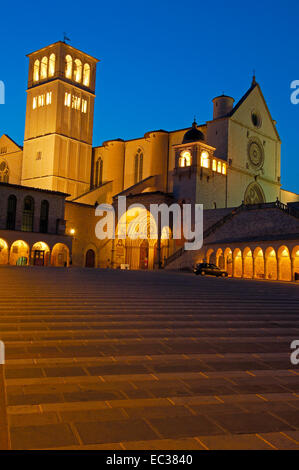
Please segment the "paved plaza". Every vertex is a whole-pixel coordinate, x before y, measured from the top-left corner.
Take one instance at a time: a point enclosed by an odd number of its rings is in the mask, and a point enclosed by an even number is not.
[[[299,338],[299,285],[275,282],[197,277],[189,273],[116,271],[74,268],[2,267],[0,271],[1,294],[0,305],[0,339],[5,342],[8,412],[13,449],[149,449],[299,449],[299,366],[290,365],[291,341]]]

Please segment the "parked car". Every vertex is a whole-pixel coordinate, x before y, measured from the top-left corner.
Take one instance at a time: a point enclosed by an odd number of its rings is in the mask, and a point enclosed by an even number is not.
[[[204,276],[205,275],[210,275],[218,277],[227,277],[228,273],[224,270],[221,269],[215,265],[210,263],[200,263],[195,266],[194,271],[195,274]]]

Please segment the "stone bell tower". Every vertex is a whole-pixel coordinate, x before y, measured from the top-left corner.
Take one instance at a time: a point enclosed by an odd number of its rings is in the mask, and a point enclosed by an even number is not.
[[[91,165],[96,66],[98,60],[66,43],[60,41],[29,54],[29,69],[25,132],[22,171],[22,185],[35,187],[69,193],[73,198],[89,190]]]

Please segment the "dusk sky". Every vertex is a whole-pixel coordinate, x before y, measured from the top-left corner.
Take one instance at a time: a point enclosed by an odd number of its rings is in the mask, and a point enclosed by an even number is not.
[[[298,29],[297,2],[288,0],[275,2],[263,0],[261,10],[258,3],[250,2],[245,4],[239,1],[187,2],[175,0],[91,2],[59,1],[49,2],[5,3],[1,5],[1,61],[0,78],[6,85],[6,104],[0,106],[0,134],[6,133],[22,146],[24,131],[28,61],[26,54],[62,39],[64,31],[71,40],[71,45],[98,58],[94,134],[94,145],[99,145],[105,140],[116,138],[128,139],[143,136],[146,131],[157,129],[173,130],[190,126],[195,114],[198,123],[203,123],[212,118],[212,98],[223,92],[234,97],[237,102],[250,86],[253,68],[273,117],[278,123],[278,129],[282,142],[282,184],[284,188],[299,193],[299,147],[298,134],[299,106],[292,105],[290,83],[299,78]]]

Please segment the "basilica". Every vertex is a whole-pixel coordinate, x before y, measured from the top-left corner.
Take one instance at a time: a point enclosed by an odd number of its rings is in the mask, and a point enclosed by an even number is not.
[[[80,266],[117,269],[191,269],[194,264],[203,261],[212,262],[227,270],[230,276],[290,281],[299,280],[299,195],[281,188],[281,140],[259,85],[254,77],[243,97],[236,104],[232,97],[223,95],[215,97],[212,101],[211,119],[199,124],[195,121],[187,128],[168,131],[160,129],[147,131],[144,136],[129,140],[118,138],[105,142],[99,147],[92,147],[97,59],[61,41],[28,54],[29,64],[25,132],[23,146],[4,133],[0,139],[0,264],[54,266]],[[184,241],[171,238],[172,227],[160,227],[156,239],[97,239],[95,229],[98,219],[94,208],[103,203],[115,205],[119,195],[126,196],[127,204],[144,204],[146,212],[139,222],[146,224],[149,204],[202,204],[204,209],[204,246],[199,250],[185,252]],[[137,216],[131,208],[125,215],[125,224]],[[169,236],[163,236],[167,228]]]

